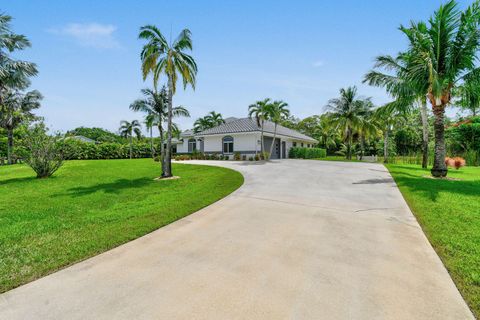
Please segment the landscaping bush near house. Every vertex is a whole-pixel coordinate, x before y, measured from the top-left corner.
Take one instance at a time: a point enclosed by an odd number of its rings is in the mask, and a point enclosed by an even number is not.
[[[294,147],[290,149],[289,154],[289,158],[314,159],[317,158],[325,158],[326,156],[326,149],[318,148],[310,148],[298,147]]]
[[[63,143],[63,151],[65,159],[72,160],[102,159],[123,159],[129,157],[129,144],[111,143],[102,143],[100,144],[88,143],[72,139],[66,139]],[[133,143],[132,148],[133,158],[146,158],[151,157],[151,146],[147,143]]]

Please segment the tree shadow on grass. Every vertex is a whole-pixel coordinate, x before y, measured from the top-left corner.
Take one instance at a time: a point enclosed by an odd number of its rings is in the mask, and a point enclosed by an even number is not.
[[[109,194],[119,194],[124,192],[125,190],[137,188],[142,188],[148,185],[155,185],[156,190],[165,188],[169,184],[162,183],[155,181],[151,178],[139,178],[131,180],[127,179],[119,179],[115,181],[106,183],[102,183],[89,186],[83,186],[71,188],[67,189],[65,193],[53,195],[53,197],[66,196],[76,197],[77,196],[83,196],[93,194],[99,192],[103,192]]]
[[[13,178],[4,180],[0,180],[0,186],[18,183],[18,184],[22,184],[27,182],[29,183],[35,181],[48,181],[55,180],[56,178],[56,176],[52,176],[48,178],[42,179],[40,179],[35,176],[29,176],[27,177],[17,178]]]
[[[415,192],[426,196],[433,201],[437,200],[439,193],[444,192],[454,194],[469,196],[478,196],[480,193],[480,181],[457,181],[436,179],[432,179],[421,176],[417,176],[401,172],[399,173],[392,170],[392,173],[398,186],[403,187],[407,187],[411,192]]]

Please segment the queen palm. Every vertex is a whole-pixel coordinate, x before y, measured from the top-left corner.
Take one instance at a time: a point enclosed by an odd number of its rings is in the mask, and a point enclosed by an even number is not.
[[[274,134],[272,143],[271,143],[269,155],[270,156],[272,155],[273,149],[275,143],[277,131],[277,127],[279,123],[287,118],[288,118],[289,114],[290,114],[288,108],[287,110],[288,105],[285,101],[278,100],[268,105],[266,114],[268,119],[269,120],[274,123]]]
[[[166,88],[164,87],[159,91],[148,89],[142,89],[141,91],[144,97],[143,99],[137,99],[130,105],[130,109],[134,111],[139,111],[147,113],[148,123],[152,125],[156,125],[159,131],[161,163],[162,167],[162,176],[165,174],[164,169],[165,165],[164,161],[165,157],[164,138],[164,133],[163,124],[167,122],[168,114],[168,96]],[[173,117],[190,117],[188,110],[182,106],[178,106],[171,109]]]
[[[132,159],[133,155],[133,149],[132,151],[133,142],[133,138],[134,134],[139,140],[141,136],[141,125],[139,121],[138,120],[134,120],[130,122],[123,120],[120,125],[119,132],[121,136],[128,139],[129,143],[130,159]]]
[[[444,121],[446,107],[451,103],[452,92],[460,83],[480,77],[480,68],[476,67],[480,45],[480,32],[478,31],[480,22],[480,4],[477,0],[463,12],[459,10],[456,1],[451,0],[437,10],[427,23],[413,23],[408,27],[400,28],[410,40],[411,63],[413,67],[408,69],[405,77],[409,82],[418,83],[424,80],[426,71],[428,75],[428,82],[427,98],[431,105],[435,119],[434,123],[435,141],[434,163],[431,172],[434,177],[444,177],[448,174],[445,162],[446,152],[444,133],[445,126]]]
[[[43,98],[41,94],[36,90],[28,92],[25,94],[12,90],[6,90],[7,93],[4,96],[3,102],[0,106],[0,127],[4,128],[7,132],[7,155],[8,163],[12,165],[12,155],[14,144],[14,138],[13,133],[16,128],[23,123],[33,120],[36,116],[31,112],[40,107],[40,102]]]
[[[250,105],[248,109],[249,111],[249,116],[250,118],[255,117],[258,126],[260,127],[261,131],[261,152],[263,153],[265,152],[264,141],[264,127],[265,119],[266,121],[268,116],[267,114],[267,110],[270,104],[270,100],[271,99],[267,98],[266,99],[259,101],[258,101],[254,104]]]
[[[168,108],[167,117],[167,148],[165,154],[163,178],[172,176],[171,159],[172,123],[173,113],[173,96],[176,91],[176,86],[179,75],[181,76],[184,88],[189,84],[195,89],[197,66],[193,58],[184,51],[192,50],[191,32],[187,29],[182,30],[179,35],[173,43],[168,42],[157,27],[152,25],[141,26],[139,38],[147,40],[141,52],[142,70],[144,81],[150,73],[153,75],[154,87],[156,88],[159,80],[162,75],[167,76],[167,104]]]
[[[370,99],[359,99],[357,96],[357,89],[355,86],[344,89],[345,88],[340,89],[340,98],[330,99],[326,107],[328,113],[328,117],[332,127],[339,132],[346,146],[346,159],[352,159],[352,148],[354,135],[365,126],[369,125],[364,116],[365,114],[366,106],[371,104]]]
[[[383,123],[387,114],[395,114],[395,112],[405,113],[409,111],[414,107],[419,105],[422,123],[423,140],[422,147],[422,167],[426,169],[428,162],[428,150],[429,130],[427,106],[426,96],[428,89],[428,72],[423,73],[424,81],[409,81],[408,76],[409,68],[415,67],[412,63],[413,58],[410,52],[397,54],[399,55],[395,57],[387,55],[377,57],[374,69],[365,75],[364,82],[374,86],[383,87],[396,100],[383,107],[381,114]],[[388,131],[383,133],[388,135]]]
[[[36,65],[29,62],[12,59],[9,54],[17,50],[22,50],[31,46],[29,41],[25,36],[13,33],[10,24],[12,17],[1,13],[0,14],[0,105],[2,104],[7,88],[18,89],[24,89],[29,85],[28,77],[36,75],[37,73]]]

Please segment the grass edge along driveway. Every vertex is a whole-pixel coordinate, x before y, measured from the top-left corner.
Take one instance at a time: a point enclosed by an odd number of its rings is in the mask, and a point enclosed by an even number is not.
[[[159,164],[149,159],[130,160],[95,160],[69,161],[50,179],[36,179],[32,170],[24,165],[0,167],[0,292],[6,291],[108,250],[144,235],[201,209],[225,197],[243,184],[243,177],[239,172],[226,168],[181,164],[173,164],[175,173],[181,179],[154,181],[160,173]]]
[[[427,237],[449,272],[457,287],[476,317],[480,320],[480,167],[465,167],[458,170],[449,170],[449,177],[462,180],[454,181],[433,179],[427,178],[430,174],[429,170],[425,170],[416,165],[386,164],[387,168],[396,182],[404,198],[413,212]]]

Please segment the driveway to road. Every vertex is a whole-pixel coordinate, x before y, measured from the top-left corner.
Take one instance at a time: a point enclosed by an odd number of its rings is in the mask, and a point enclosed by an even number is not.
[[[270,319],[474,319],[438,257],[433,250],[386,169],[379,164],[290,160],[282,160],[269,163],[201,161],[196,163],[218,165],[233,168],[245,175],[245,184],[233,194],[189,216],[134,241],[6,293],[0,296],[0,319]]]

